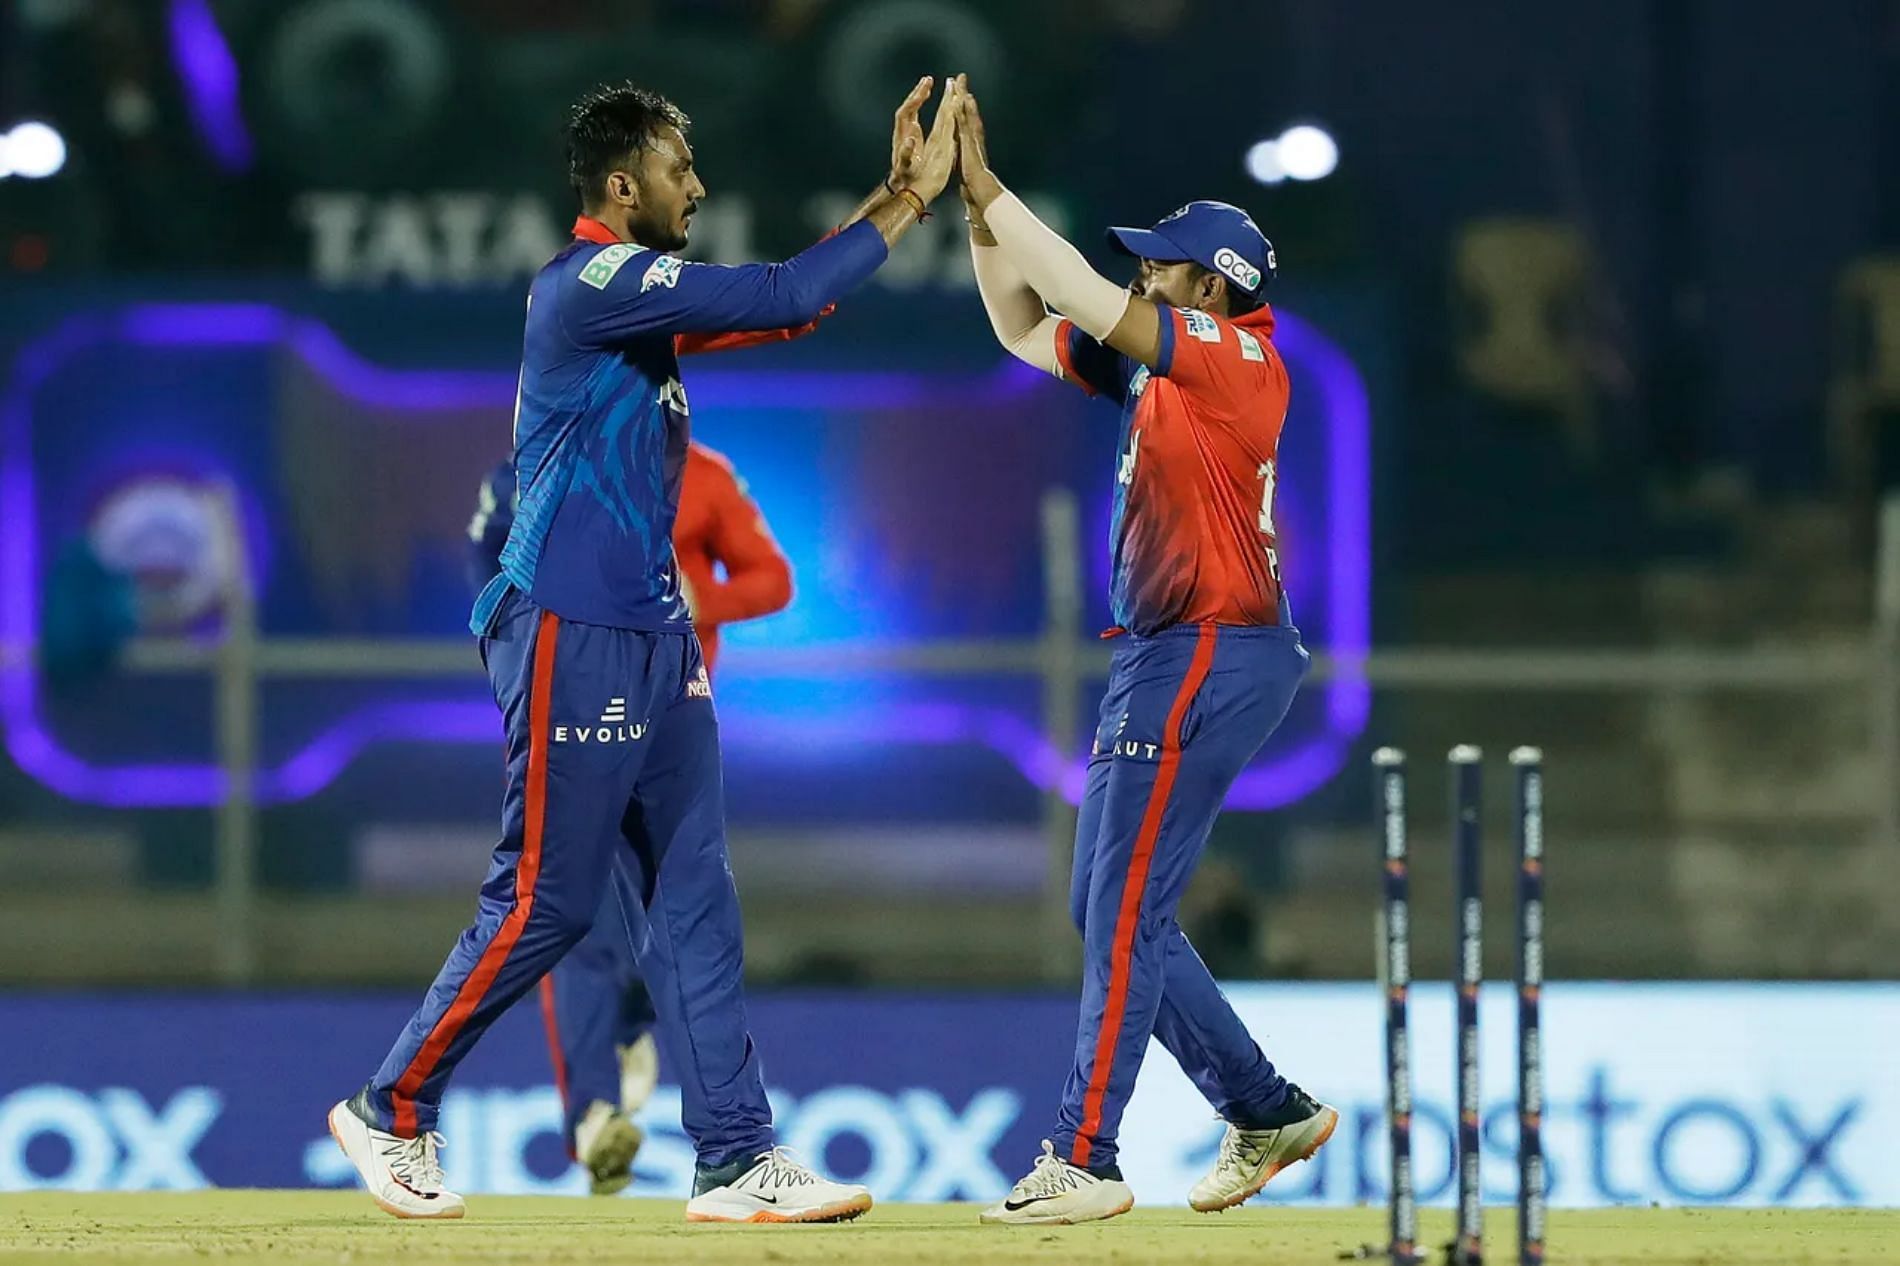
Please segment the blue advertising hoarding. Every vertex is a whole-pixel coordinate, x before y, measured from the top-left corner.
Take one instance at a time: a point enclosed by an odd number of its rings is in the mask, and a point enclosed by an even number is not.
[[[1558,985],[1546,993],[1547,1147],[1553,1204],[1900,1205],[1900,1087],[1890,1052],[1900,1047],[1900,985]],[[26,995],[0,998],[0,1189],[346,1185],[350,1174],[324,1131],[323,1112],[373,1068],[413,1000],[389,996]],[[752,1006],[782,1141],[889,1200],[991,1200],[1033,1159],[1071,1057],[1073,1001],[1050,995],[789,994],[762,995]],[[1370,985],[1234,985],[1230,997],[1281,1069],[1342,1110],[1341,1130],[1313,1162],[1278,1178],[1265,1199],[1337,1206],[1382,1200],[1385,1180],[1378,995]],[[522,1006],[503,1020],[461,1070],[441,1116],[450,1180],[471,1193],[581,1193],[586,1185],[561,1154],[558,1108],[537,1015]],[[1221,1126],[1159,1047],[1152,1049],[1123,1128],[1122,1166],[1144,1204],[1177,1204],[1212,1159]],[[1450,1200],[1451,1001],[1442,985],[1414,993],[1416,1175],[1422,1200]],[[1502,984],[1484,995],[1484,1179],[1486,1200],[1509,1202],[1514,1178],[1511,994]],[[688,1182],[692,1152],[678,1129],[677,1089],[665,1083],[642,1119],[649,1132],[632,1195],[681,1196]]]
[[[481,477],[507,451],[517,354],[483,341],[448,364],[426,334],[445,320],[442,299],[387,297],[313,317],[300,302],[141,302],[48,311],[0,373],[0,489],[13,529],[0,538],[0,641],[31,646],[56,564],[80,541],[159,588],[139,608],[158,633],[201,635],[215,628],[226,572],[238,547],[248,560],[265,637],[466,637],[465,533]],[[1038,500],[1047,488],[1071,488],[1084,506],[1086,620],[1107,624],[1108,508],[1116,453],[1114,411],[1007,359],[974,322],[953,347],[918,341],[899,361],[868,354],[839,319],[785,353],[691,358],[686,369],[695,434],[727,454],[752,487],[799,577],[790,609],[727,631],[742,659],[747,648],[1033,636],[1042,614]],[[998,820],[1029,816],[1042,787],[1079,798],[1088,725],[1064,751],[1041,733],[1023,682],[859,674],[842,653],[831,675],[735,679],[721,688],[734,766],[771,771],[782,750],[820,748],[830,773],[776,812],[825,820],[841,786],[862,781],[863,747],[978,752],[1010,774],[1002,793],[960,764],[937,769],[938,786],[964,780],[963,804],[995,806]],[[1280,557],[1307,644],[1351,660],[1369,647],[1372,593],[1372,427],[1369,387],[1338,333],[1284,312],[1274,336],[1295,383],[1275,491]],[[24,655],[0,663],[0,748],[20,772],[67,800],[128,809],[201,807],[223,797],[208,692],[201,681],[110,674],[53,685]],[[267,805],[318,802],[387,746],[465,748],[462,769],[489,775],[499,723],[470,651],[468,680],[281,680],[265,683],[255,793]],[[1270,809],[1306,798],[1345,768],[1370,712],[1368,684],[1349,673],[1311,684],[1231,795],[1234,808]],[[466,799],[433,796],[410,781],[372,797],[425,816]],[[229,543],[196,503],[209,488],[229,489],[242,528]],[[519,307],[505,303],[488,323],[519,339]],[[127,724],[126,714],[166,717],[165,726]]]

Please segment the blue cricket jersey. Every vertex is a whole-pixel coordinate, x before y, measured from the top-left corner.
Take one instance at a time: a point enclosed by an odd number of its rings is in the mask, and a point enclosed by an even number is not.
[[[501,569],[500,557],[512,528],[515,516],[516,484],[514,465],[511,459],[499,464],[485,477],[479,489],[477,508],[468,528],[469,546],[466,563],[471,592],[479,594]]]
[[[470,629],[486,636],[511,589],[566,620],[646,632],[684,632],[690,629],[671,540],[690,434],[688,402],[680,377],[677,336],[801,326],[866,278],[886,259],[887,247],[876,227],[862,221],[780,264],[723,266],[692,262],[618,240],[602,223],[583,217],[575,225],[576,240],[540,271],[530,289],[514,427],[517,510],[500,558],[501,572],[483,590],[471,614]]]

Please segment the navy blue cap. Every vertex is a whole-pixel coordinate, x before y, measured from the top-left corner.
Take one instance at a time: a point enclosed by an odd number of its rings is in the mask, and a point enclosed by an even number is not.
[[[1124,254],[1157,262],[1195,262],[1223,275],[1249,296],[1257,296],[1275,275],[1277,267],[1274,247],[1246,212],[1228,203],[1206,200],[1191,202],[1157,223],[1152,229],[1111,228],[1107,235],[1110,246]]]

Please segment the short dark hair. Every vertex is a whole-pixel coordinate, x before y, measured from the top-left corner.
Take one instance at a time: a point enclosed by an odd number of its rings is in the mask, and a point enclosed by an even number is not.
[[[1226,290],[1228,298],[1228,316],[1237,317],[1253,312],[1264,304],[1264,293],[1257,295],[1251,295],[1243,289],[1231,278],[1215,270],[1207,268],[1203,265],[1198,265],[1205,275],[1220,277],[1226,282]]]
[[[691,124],[687,115],[661,94],[626,83],[596,87],[577,101],[570,111],[565,135],[570,182],[585,206],[603,197],[605,177],[626,159],[652,143],[664,127],[672,126],[684,133]]]

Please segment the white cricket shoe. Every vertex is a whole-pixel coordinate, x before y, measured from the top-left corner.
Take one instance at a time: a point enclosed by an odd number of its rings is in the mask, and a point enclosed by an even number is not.
[[[786,1148],[778,1147],[760,1155],[750,1167],[726,1181],[700,1190],[696,1181],[696,1193],[686,1205],[687,1222],[750,1223],[805,1223],[840,1222],[858,1218],[872,1207],[873,1199],[864,1186],[831,1182],[796,1160]]]
[[[980,1213],[980,1221],[985,1224],[1031,1225],[1068,1224],[1107,1219],[1129,1212],[1135,1202],[1131,1187],[1119,1179],[1101,1178],[1056,1156],[1051,1141],[1043,1140],[1043,1153],[1027,1176],[1018,1181],[1005,1199]]]
[[[1295,1085],[1287,1109],[1297,1118],[1274,1128],[1246,1129],[1228,1123],[1213,1169],[1191,1188],[1190,1206],[1198,1212],[1218,1212],[1239,1205],[1263,1189],[1268,1181],[1288,1166],[1309,1159],[1330,1139],[1340,1116],[1334,1108],[1313,1100]]]
[[[430,1131],[408,1140],[372,1127],[351,1109],[348,1100],[335,1105],[328,1114],[329,1129],[376,1204],[391,1215],[405,1219],[454,1219],[463,1217],[466,1206],[462,1196],[445,1188],[437,1153],[443,1142],[440,1134]]]
[[[575,1148],[578,1160],[589,1171],[591,1192],[596,1195],[612,1195],[626,1188],[633,1179],[632,1163],[644,1141],[644,1134],[635,1124],[604,1101],[595,1100],[576,1127]]]
[[[656,1041],[649,1031],[629,1045],[617,1047],[620,1066],[620,1110],[629,1117],[635,1116],[650,1099],[657,1087],[659,1075],[659,1064]]]

